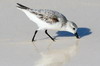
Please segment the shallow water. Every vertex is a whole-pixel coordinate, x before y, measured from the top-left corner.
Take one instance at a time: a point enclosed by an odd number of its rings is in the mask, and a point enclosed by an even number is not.
[[[63,0],[59,1],[55,0],[10,0],[12,1],[4,0],[0,0],[0,66],[96,66],[100,65],[99,61],[100,57],[99,58],[100,54],[100,31],[99,32],[100,25],[99,27],[100,19],[100,3],[99,5],[100,0],[86,0],[82,1],[78,0],[72,1],[74,0]],[[16,3],[18,2],[24,4],[32,8],[41,9],[50,9],[55,10],[62,13],[66,16],[68,20],[73,21],[79,26],[78,32],[81,38],[78,40],[74,36],[74,35],[64,31],[55,31],[49,30],[48,32],[51,36],[56,38],[56,42],[54,42],[46,35],[45,35],[44,31],[40,31],[37,33],[36,40],[35,42],[31,42],[34,32],[37,28],[37,25],[28,19],[26,15],[22,12],[17,9],[16,8]],[[78,41],[78,45],[77,42],[77,40]],[[56,6],[55,4],[56,2]]]

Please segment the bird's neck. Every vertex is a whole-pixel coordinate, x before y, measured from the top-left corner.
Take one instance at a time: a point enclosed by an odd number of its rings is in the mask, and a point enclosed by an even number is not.
[[[62,25],[61,28],[61,30],[66,31],[66,25]]]
[[[67,29],[70,29],[69,22],[68,22],[62,26],[61,30],[68,31],[70,31]]]

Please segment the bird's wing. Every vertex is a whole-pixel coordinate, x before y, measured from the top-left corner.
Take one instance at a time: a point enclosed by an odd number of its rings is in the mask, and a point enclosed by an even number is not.
[[[38,9],[40,10],[36,9],[32,9],[21,4],[17,3],[18,6],[17,7],[21,9],[27,10],[32,13],[36,15],[36,16],[42,20],[43,20],[48,23],[53,24],[51,23],[63,22],[64,25],[67,21],[66,17],[60,13],[56,11],[45,9]]]
[[[41,9],[39,10],[32,10],[31,12],[35,14],[36,16],[42,20],[43,20],[48,23],[53,24],[51,23],[64,22],[68,20],[63,16],[63,15],[58,12],[50,10],[45,9]]]

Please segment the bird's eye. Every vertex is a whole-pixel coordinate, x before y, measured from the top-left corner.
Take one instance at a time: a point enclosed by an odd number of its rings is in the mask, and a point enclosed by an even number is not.
[[[72,29],[75,30],[75,28]]]

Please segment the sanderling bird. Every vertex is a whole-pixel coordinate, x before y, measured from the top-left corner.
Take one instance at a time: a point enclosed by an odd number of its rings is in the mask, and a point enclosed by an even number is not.
[[[36,23],[39,28],[36,30],[32,39],[32,43],[33,42],[36,35],[39,30],[45,30],[45,33],[54,41],[55,41],[54,38],[53,38],[48,34],[47,30],[49,29],[56,30],[67,31],[72,33],[77,37],[75,38],[79,38],[77,31],[78,27],[77,26],[74,22],[67,20],[67,18],[62,14],[56,11],[45,9],[32,9],[21,4],[17,3],[18,7],[17,5],[17,8],[25,13],[29,18],[31,20],[35,23]]]

